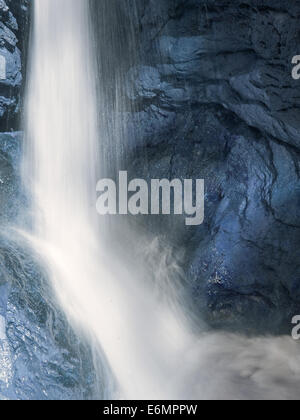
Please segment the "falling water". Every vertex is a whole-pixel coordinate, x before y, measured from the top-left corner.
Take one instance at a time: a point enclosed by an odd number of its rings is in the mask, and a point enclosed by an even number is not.
[[[33,231],[30,235],[33,245],[45,261],[51,283],[61,306],[78,332],[87,334],[102,354],[102,364],[107,368],[98,373],[109,372],[107,376],[99,377],[99,381],[105,381],[106,392],[98,397],[138,399],[206,398],[225,397],[254,397],[261,392],[269,396],[271,384],[279,384],[271,395],[280,398],[288,387],[298,384],[300,372],[293,376],[293,381],[285,387],[278,380],[278,376],[286,376],[299,361],[291,343],[282,339],[249,341],[240,337],[216,335],[206,335],[198,338],[188,331],[178,308],[176,314],[169,306],[155,298],[150,286],[116,262],[113,255],[107,255],[105,250],[106,240],[99,229],[95,209],[95,190],[100,161],[98,145],[106,141],[105,130],[101,130],[97,121],[96,74],[89,11],[87,0],[35,0],[26,111],[27,139],[24,155],[24,181],[29,187],[32,197]],[[270,343],[278,351],[266,352]],[[292,362],[286,363],[286,354],[291,354]],[[166,276],[165,270],[159,270],[159,276]]]
[[[61,305],[74,325],[81,331],[86,331],[95,337],[104,354],[117,383],[119,395],[125,398],[150,398],[171,397],[173,393],[166,390],[165,384],[172,346],[180,348],[184,340],[181,335],[173,334],[172,329],[177,328],[164,309],[160,310],[145,288],[141,289],[123,269],[114,267],[113,274],[110,267],[117,264],[104,254],[105,243],[98,231],[95,206],[95,193],[99,138],[96,113],[95,70],[91,43],[88,0],[36,0],[34,4],[34,23],[27,100],[27,149],[25,153],[25,178],[31,187],[33,199],[34,231],[33,243],[45,259],[51,282]]]

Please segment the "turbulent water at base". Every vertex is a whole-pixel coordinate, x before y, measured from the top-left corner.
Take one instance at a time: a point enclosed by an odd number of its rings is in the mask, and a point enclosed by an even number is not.
[[[197,336],[190,332],[180,308],[157,298],[148,284],[129,267],[119,267],[114,255],[107,255],[105,235],[101,235],[95,210],[97,173],[101,160],[98,155],[99,145],[106,141],[105,130],[101,131],[97,116],[95,54],[87,0],[35,0],[26,110],[27,140],[24,156],[24,182],[29,186],[32,197],[33,230],[27,236],[44,260],[52,287],[61,306],[78,333],[90,337],[104,368],[99,371],[99,381],[104,383],[104,389],[97,397],[102,398],[147,399],[262,398],[293,398],[299,389],[300,373],[300,362],[295,344],[287,338],[252,339],[218,334],[205,334]],[[156,283],[163,291],[172,273],[163,267],[158,273],[160,277]],[[166,294],[172,295],[171,290],[166,289]]]

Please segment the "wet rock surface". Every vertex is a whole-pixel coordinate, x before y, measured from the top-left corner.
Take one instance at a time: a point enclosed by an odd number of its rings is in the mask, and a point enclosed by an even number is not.
[[[20,176],[20,153],[23,136],[23,132],[13,132],[9,133],[0,133],[0,200],[1,204],[0,209],[0,220],[4,223],[8,223],[16,220],[17,217],[20,212],[20,205],[22,209],[22,198]]]
[[[292,56],[299,54],[299,23],[300,2],[287,3],[283,1],[168,1],[158,2],[150,0],[139,3],[139,27],[137,31],[141,46],[141,64],[130,69],[127,78],[127,94],[137,111],[134,116],[129,118],[130,135],[136,148],[128,161],[133,176],[179,178],[204,178],[206,182],[206,215],[204,225],[191,229],[183,228],[181,219],[172,224],[149,222],[152,230],[171,232],[173,244],[186,251],[184,269],[189,281],[191,295],[197,308],[210,326],[246,332],[290,332],[292,316],[300,311],[299,279],[300,201],[299,169],[300,137],[299,101],[300,97],[300,83],[292,78]],[[135,151],[146,147],[147,153]]]
[[[59,400],[90,399],[95,397],[95,373],[91,361],[93,357],[89,349],[71,330],[65,317],[59,310],[55,302],[55,298],[47,280],[47,275],[40,269],[41,263],[38,258],[32,255],[32,250],[23,242],[19,240],[6,239],[4,234],[0,241],[0,346],[2,350],[0,358],[0,398],[27,400]]]
[[[28,9],[29,0],[24,0],[16,1],[12,0],[8,1],[1,0],[0,5],[0,55],[2,63],[1,67],[0,84],[0,131],[10,131],[16,129],[19,121],[21,109],[21,99],[22,81],[25,76],[25,61],[26,49],[29,30],[29,25],[28,18],[29,14]]]

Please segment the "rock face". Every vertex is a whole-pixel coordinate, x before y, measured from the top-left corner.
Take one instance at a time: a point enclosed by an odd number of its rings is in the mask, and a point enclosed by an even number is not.
[[[29,19],[28,0],[10,1],[1,0],[0,3],[0,196],[1,202],[0,215],[0,219],[7,222],[11,219],[16,217],[20,203],[20,183],[19,176],[22,133],[18,131],[20,128],[21,106],[25,75],[27,44],[29,33]]]
[[[28,19],[28,0],[14,1],[7,1],[1,0],[0,5],[0,54],[2,62],[0,78],[0,127],[1,131],[10,131],[15,129],[17,124],[20,113],[20,94],[22,83],[22,64],[20,48],[25,52],[25,46],[28,33],[27,27]]]
[[[11,240],[11,235],[9,240],[2,237],[0,247],[0,346],[2,350],[0,354],[0,399],[39,400],[55,400],[92,399],[96,394],[94,369],[92,364],[93,356],[90,350],[71,330],[63,314],[57,309],[52,291],[47,282],[47,275],[39,268],[40,262],[37,257],[32,256],[32,251],[23,243]]]
[[[166,223],[158,223],[158,232],[166,226],[165,233],[172,231],[174,244],[185,251],[185,268],[193,301],[210,326],[246,332],[291,332],[291,317],[300,312],[300,270],[299,266],[300,212],[299,156],[300,150],[300,117],[299,113],[300,83],[292,78],[292,57],[299,54],[299,24],[300,2],[268,1],[184,0],[138,1],[137,38],[141,47],[139,64],[129,69],[127,79],[127,95],[136,111],[129,121],[134,129],[130,133],[137,148],[146,146],[147,155],[133,151],[127,163],[135,177],[200,178],[206,179],[206,215],[204,225],[198,228],[183,228],[180,219],[171,226]]]

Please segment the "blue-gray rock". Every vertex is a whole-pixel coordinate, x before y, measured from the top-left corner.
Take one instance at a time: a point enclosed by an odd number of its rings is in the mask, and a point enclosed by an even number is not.
[[[65,317],[57,307],[55,297],[49,285],[46,273],[40,268],[41,264],[28,245],[10,232],[9,241],[3,233],[0,240],[0,349],[0,399],[29,400],[66,400],[99,398],[101,395],[97,387],[92,353],[84,339],[76,336],[70,327]]]
[[[137,150],[133,148],[126,164],[134,177],[206,178],[206,214],[204,226],[191,229],[183,228],[180,219],[175,223],[148,218],[142,222],[158,235],[168,239],[185,257],[182,267],[189,285],[191,298],[202,317],[213,327],[250,332],[274,333],[290,332],[291,317],[300,312],[300,268],[299,264],[300,216],[299,158],[300,150],[300,124],[299,111],[300,83],[292,78],[292,57],[299,53],[299,25],[300,1],[287,4],[283,1],[168,0],[161,2],[146,0],[140,4],[139,17],[140,63],[129,70],[126,85],[126,92],[137,112],[129,117],[130,137]]]

